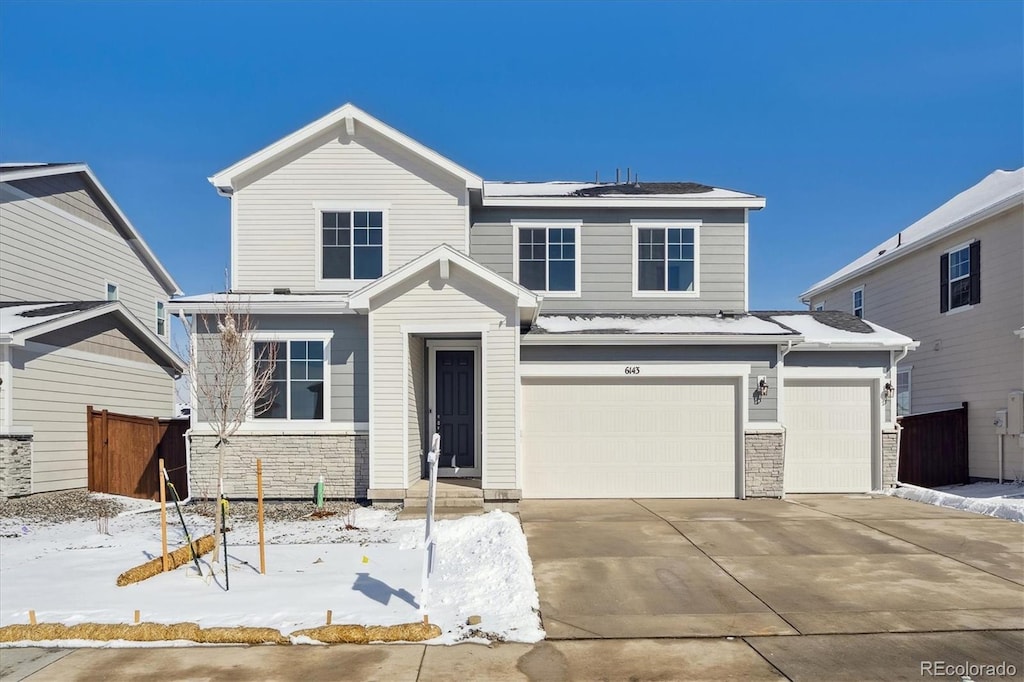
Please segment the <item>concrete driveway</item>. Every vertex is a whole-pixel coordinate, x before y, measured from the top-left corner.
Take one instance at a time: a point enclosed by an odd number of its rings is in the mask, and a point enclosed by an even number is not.
[[[885,496],[792,496],[785,500],[620,500],[526,501],[521,504],[521,520],[528,539],[545,629],[551,639],[726,637],[766,637],[777,635],[815,635],[1015,630],[1024,629],[1024,525]],[[748,640],[761,652],[782,646]]]

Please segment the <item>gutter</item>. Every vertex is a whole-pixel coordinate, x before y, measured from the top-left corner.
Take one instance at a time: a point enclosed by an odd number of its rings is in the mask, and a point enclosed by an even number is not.
[[[894,420],[896,435],[896,458],[895,475],[893,483],[894,488],[901,483],[899,480],[901,439],[903,428],[897,419]],[[894,357],[891,364],[891,370],[898,368],[898,363],[907,357],[910,351],[919,346],[919,342],[904,346],[902,351],[898,357]],[[885,482],[882,482],[883,487]]]

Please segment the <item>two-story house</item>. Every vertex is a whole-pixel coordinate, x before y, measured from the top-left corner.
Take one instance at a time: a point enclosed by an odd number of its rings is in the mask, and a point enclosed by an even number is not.
[[[1024,169],[994,172],[847,265],[809,288],[800,298],[814,310],[844,311],[868,317],[921,341],[921,345],[899,366],[897,400],[900,415],[942,411],[968,403],[968,452],[969,476],[980,478],[1024,477],[1024,452],[1020,437],[1008,432],[1001,413],[1015,402],[1011,394],[1024,389],[1024,349],[1022,345],[1024,318]]]
[[[786,491],[865,491],[892,483],[895,463],[894,404],[886,388],[895,382],[895,361],[914,341],[844,313],[748,312],[748,230],[750,214],[766,205],[763,196],[691,183],[490,183],[357,108],[346,105],[210,178],[214,187],[231,201],[232,292],[185,297],[173,304],[188,314],[216,313],[226,296],[243,303],[258,322],[257,342],[275,345],[279,365],[272,408],[248,421],[231,441],[227,494],[253,495],[253,458],[263,457],[268,496],[306,497],[321,474],[336,496],[402,501],[425,474],[424,455],[433,432],[442,435],[441,476],[467,477],[491,505],[536,498],[781,496]],[[192,475],[195,489],[216,490],[215,440],[199,405],[193,410]]]
[[[0,164],[0,498],[86,486],[88,479],[87,406],[144,416],[167,417],[174,416],[174,379],[185,367],[169,346],[169,298],[181,290],[86,164]]]

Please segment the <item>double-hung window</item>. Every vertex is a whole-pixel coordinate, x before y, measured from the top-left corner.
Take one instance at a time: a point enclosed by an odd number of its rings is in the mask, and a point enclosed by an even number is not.
[[[253,412],[254,419],[295,420],[324,420],[329,392],[329,366],[326,360],[328,341],[323,339],[290,339],[286,340],[256,340],[253,345],[253,367],[254,377],[269,376],[266,388],[256,400]]]
[[[863,318],[864,312],[864,287],[860,287],[852,291],[852,314],[859,318]]]
[[[896,400],[897,416],[903,416],[911,414],[911,389],[912,385],[911,376],[912,367],[898,368],[897,375]]]
[[[519,284],[534,291],[567,296],[578,295],[580,290],[580,223],[560,225],[531,225],[516,224],[513,228],[516,236],[517,250],[515,257],[514,275]]]
[[[940,312],[944,313],[980,303],[980,242],[975,241],[954,248],[941,256],[940,261]]]
[[[635,294],[640,295],[659,293],[685,295],[696,295],[699,290],[699,263],[698,224],[655,226],[634,222],[634,244],[635,248],[634,277]]]
[[[155,308],[155,321],[156,333],[161,336],[165,336],[167,328],[167,319],[166,304],[162,301],[156,301]]]
[[[383,274],[384,242],[384,211],[364,210],[322,210],[321,215],[321,279],[326,280],[369,280],[378,278]]]

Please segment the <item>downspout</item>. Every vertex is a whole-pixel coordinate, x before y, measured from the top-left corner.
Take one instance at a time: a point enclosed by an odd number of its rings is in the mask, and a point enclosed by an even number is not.
[[[901,483],[899,480],[900,462],[901,437],[903,428],[897,419],[894,420],[896,435],[896,457],[894,483],[894,487]],[[910,348],[906,344],[898,357],[894,358],[891,364],[891,368],[890,373],[897,369],[898,363],[904,359],[909,354]],[[898,380],[898,377],[891,377],[892,380]]]
[[[784,392],[784,385],[783,373],[785,358],[788,353],[792,351],[793,341],[791,338],[787,343],[786,347],[779,346],[779,351],[777,367],[777,383],[780,389]],[[787,442],[787,430],[785,425],[780,419],[779,423],[782,433],[783,472],[783,478],[785,469]],[[785,500],[785,491],[783,487],[780,499]],[[778,399],[781,395],[777,397],[777,406],[782,403]]]

